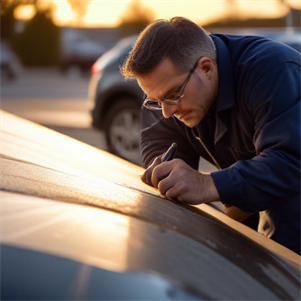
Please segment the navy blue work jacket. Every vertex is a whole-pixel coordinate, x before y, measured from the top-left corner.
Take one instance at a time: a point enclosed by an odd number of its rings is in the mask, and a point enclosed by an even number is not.
[[[201,143],[203,143],[219,165],[221,170],[211,173],[222,202],[226,204],[233,205],[247,212],[256,212],[265,211],[274,225],[274,229],[271,238],[285,246],[300,254],[300,91],[300,76],[301,56],[299,52],[283,44],[262,37],[213,34],[211,36],[216,46],[219,77],[219,90],[217,100],[199,125],[190,129],[174,117],[167,119],[160,113],[142,108],[141,152],[145,167],[151,163],[154,158],[165,152],[173,141],[179,145],[177,157],[182,159],[192,167],[197,169],[200,156],[212,163],[215,164]]]

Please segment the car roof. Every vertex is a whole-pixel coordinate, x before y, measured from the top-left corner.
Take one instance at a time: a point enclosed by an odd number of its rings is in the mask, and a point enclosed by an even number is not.
[[[132,47],[138,36],[137,35],[133,35],[121,39],[110,49],[103,54],[103,55],[99,57],[95,63],[97,69],[101,70],[104,69],[113,64],[117,64],[117,65],[121,64],[120,59],[125,59],[128,55],[131,50]]]
[[[43,127],[1,111],[2,126],[1,131],[1,168],[2,172],[1,187],[2,248],[9,259],[15,254],[20,261],[19,271],[30,258],[37,258],[45,256],[56,256],[57,260],[65,259],[63,272],[67,273],[70,262],[88,265],[95,273],[104,277],[113,277],[112,283],[119,283],[117,279],[121,274],[125,277],[119,282],[124,283],[130,279],[137,284],[136,275],[140,275],[148,283],[157,283],[158,295],[161,299],[160,288],[172,287],[184,298],[225,299],[271,299],[275,298],[290,299],[298,298],[299,290],[298,266],[300,256],[246,227],[232,220],[217,210],[207,205],[196,207],[161,198],[156,189],[143,184],[140,179],[142,168],[105,152]],[[97,285],[93,286],[95,280],[92,276],[89,282],[93,291],[97,290]],[[24,250],[23,255],[18,255],[19,250]],[[14,256],[9,262],[16,262]],[[53,259],[45,258],[46,262]]]

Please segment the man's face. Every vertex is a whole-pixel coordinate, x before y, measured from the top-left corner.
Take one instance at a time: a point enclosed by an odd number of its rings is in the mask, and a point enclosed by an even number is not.
[[[180,72],[175,66],[169,58],[165,58],[151,73],[137,78],[138,83],[149,99],[160,101],[162,108],[163,117],[167,118],[174,116],[189,127],[194,127],[199,124],[206,114],[216,98],[218,90],[218,73],[216,64],[214,64],[212,60],[207,57],[201,57],[198,62],[196,67],[189,79],[182,94],[183,96],[179,104],[168,104],[161,100],[163,99],[172,92],[178,91],[187,78],[190,72]]]

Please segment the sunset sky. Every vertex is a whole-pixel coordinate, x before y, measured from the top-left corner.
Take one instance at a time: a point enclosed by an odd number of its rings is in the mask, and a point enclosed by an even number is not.
[[[182,16],[187,17],[196,22],[204,24],[214,20],[226,14],[230,14],[238,16],[241,18],[253,17],[265,17],[270,18],[283,16],[288,10],[287,5],[297,8],[301,7],[301,0],[288,0],[282,1],[286,4],[281,4],[279,0],[200,0],[140,0],[143,6],[151,9],[155,14],[155,19],[160,18],[169,18],[173,16]],[[92,0],[87,7],[87,13],[82,19],[80,24],[75,24],[76,20],[76,16],[67,0],[42,0],[43,4],[52,3],[55,5],[55,11],[54,20],[59,25],[103,26],[108,27],[113,27],[117,25],[121,15],[132,0]],[[17,15],[21,18],[25,18],[31,14],[29,7],[25,10],[19,9]]]

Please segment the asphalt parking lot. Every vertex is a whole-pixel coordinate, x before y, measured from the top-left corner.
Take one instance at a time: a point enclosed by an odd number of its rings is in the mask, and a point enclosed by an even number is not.
[[[89,83],[89,76],[78,77],[77,75],[66,77],[55,68],[27,68],[22,70],[20,76],[15,80],[11,81],[1,78],[1,109],[42,125],[101,149],[106,150],[106,145],[103,133],[90,127],[90,121],[89,106],[87,98]]]

